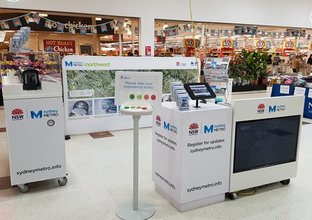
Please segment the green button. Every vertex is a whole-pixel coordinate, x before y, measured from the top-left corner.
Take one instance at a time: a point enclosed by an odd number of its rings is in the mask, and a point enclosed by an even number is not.
[[[132,106],[129,108],[134,109],[135,109],[135,106]]]
[[[142,95],[137,95],[137,99],[140,100],[142,99]]]
[[[129,97],[130,99],[134,99],[135,97],[135,95],[134,94],[130,94]]]
[[[124,109],[129,109],[129,106],[124,106]]]

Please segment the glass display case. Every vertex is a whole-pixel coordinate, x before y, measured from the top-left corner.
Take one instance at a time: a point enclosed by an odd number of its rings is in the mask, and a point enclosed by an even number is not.
[[[1,76],[11,74],[17,74],[19,71],[29,69],[29,68],[36,69],[40,74],[40,78],[49,78],[45,76],[48,76],[57,79],[61,79],[60,58],[60,54],[53,52],[32,52],[28,53],[0,53],[0,72]]]
[[[60,53],[54,52],[22,52],[12,53],[0,53],[0,105],[3,105],[2,90],[2,85],[1,80],[2,76],[8,76],[19,75],[23,71],[29,69],[34,69],[38,71],[40,75],[39,76],[41,81],[61,81],[61,72],[60,57]]]

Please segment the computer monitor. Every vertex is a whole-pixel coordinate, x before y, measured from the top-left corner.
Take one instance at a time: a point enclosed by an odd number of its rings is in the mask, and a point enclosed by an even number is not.
[[[272,166],[290,162],[296,161],[298,139],[300,122],[300,115],[274,118],[256,120],[236,122],[234,153],[234,164],[233,173],[241,172],[256,169]]]

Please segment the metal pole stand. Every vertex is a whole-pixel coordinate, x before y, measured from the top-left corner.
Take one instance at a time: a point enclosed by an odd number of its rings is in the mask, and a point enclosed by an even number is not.
[[[122,205],[117,207],[116,214],[120,219],[129,220],[139,220],[148,219],[154,215],[155,211],[155,210],[152,206],[138,202],[138,173],[139,151],[139,120],[141,116],[139,115],[133,115],[133,123],[134,127],[133,134],[133,200],[132,204],[128,204]]]

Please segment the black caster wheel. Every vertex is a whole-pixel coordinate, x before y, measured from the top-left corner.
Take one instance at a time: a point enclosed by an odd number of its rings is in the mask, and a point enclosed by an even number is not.
[[[290,179],[288,179],[280,181],[281,184],[284,185],[288,185],[290,183]]]
[[[237,197],[237,193],[228,193],[227,196],[230,200],[235,200]]]
[[[67,177],[63,177],[58,179],[58,184],[61,186],[65,186],[66,185],[68,181]]]
[[[70,135],[65,135],[65,140],[67,140],[71,139]]]
[[[29,190],[29,186],[26,184],[20,184],[22,185],[18,185],[19,191],[22,193],[27,193]]]

